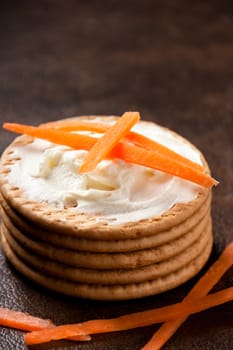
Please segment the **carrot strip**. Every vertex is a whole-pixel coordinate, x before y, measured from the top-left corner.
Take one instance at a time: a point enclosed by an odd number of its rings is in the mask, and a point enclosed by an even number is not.
[[[159,153],[144,149],[140,147],[130,144],[123,142],[119,142],[114,149],[110,154],[114,158],[118,158],[123,159],[127,162],[144,166],[159,170],[175,176],[177,176],[208,188],[218,184],[217,181],[207,174],[179,161],[174,160],[169,157],[163,155]]]
[[[195,162],[194,162],[163,145],[147,137],[142,135],[135,132],[130,132],[124,137],[134,143],[135,145],[143,147],[148,150],[152,150],[163,154],[171,157],[174,159],[187,163],[191,166],[195,167],[199,170],[203,170],[203,166]],[[109,129],[110,125],[103,122],[88,121],[80,119],[70,118],[63,120],[59,120],[42,124],[39,126],[45,128],[49,127],[49,128],[53,127],[59,130],[68,131],[81,131],[79,130],[92,131],[102,133],[106,132]]]
[[[232,266],[233,262],[233,243],[230,243],[225,249],[218,259],[210,268],[201,278],[189,293],[184,299],[184,301],[192,301],[197,299],[206,295],[220,279],[227,270]],[[185,321],[188,317],[181,318],[177,317],[176,319],[167,322],[162,325],[157,331],[151,339],[142,349],[145,350],[159,350]]]
[[[47,328],[55,327],[55,326],[52,321],[48,319],[44,319],[36,317],[30,315],[19,311],[11,310],[7,308],[0,307],[0,325],[23,330],[31,331],[35,330],[39,330]]]
[[[44,139],[54,143],[63,145],[68,146],[75,149],[80,149],[89,150],[95,143],[97,139],[87,135],[78,134],[74,134],[63,131],[58,130],[35,127],[27,125],[14,123],[4,123],[3,128],[13,132],[24,134],[34,137]]]
[[[223,290],[195,300],[195,304],[192,300],[159,308],[127,315],[112,319],[101,319],[89,321],[78,324],[74,324],[58,326],[54,328],[41,331],[36,331],[26,334],[24,338],[27,345],[33,345],[46,342],[84,334],[94,334],[127,330],[134,328],[142,327],[172,319],[175,317],[181,317],[206,310],[207,309],[233,300],[233,287],[230,287]]]
[[[116,123],[109,128],[106,132],[95,144],[88,153],[86,158],[80,168],[78,172],[89,172],[95,169],[98,163],[107,156],[113,148],[117,145],[121,138],[122,138],[128,133],[132,126],[136,124],[140,120],[140,116],[138,112],[126,112],[118,119]]]
[[[157,142],[135,132],[129,132],[125,137],[125,139],[130,141],[136,145],[152,151],[161,153],[174,159],[180,161],[197,169],[203,172],[203,166],[195,162],[194,162],[163,145]],[[40,127],[54,127],[58,130],[67,131],[90,131],[102,133],[106,132],[110,126],[104,123],[91,122],[80,120],[75,120],[71,121],[61,120],[62,121],[53,122],[40,125]]]
[[[148,150],[156,152],[168,157],[169,157],[173,160],[176,160],[181,162],[198,170],[203,171],[203,166],[197,163],[192,161],[185,157],[173,151],[167,147],[157,142],[135,132],[131,132],[126,135],[126,139],[129,140],[137,146],[142,147]]]
[[[122,159],[130,163],[134,163],[140,165],[163,171],[172,175],[180,177],[194,182],[208,188],[219,183],[207,174],[195,168],[161,153],[145,149],[134,145],[124,141],[117,143],[109,155],[110,157]],[[73,134],[68,132],[52,129],[43,128],[20,124],[12,123],[4,123],[2,128],[18,133],[28,134],[29,136],[41,138],[55,143],[65,145],[75,149],[80,149],[89,150],[96,144],[98,139],[87,135],[79,134]],[[93,160],[92,166],[97,161],[98,157]],[[110,128],[106,133],[112,129]]]
[[[39,330],[50,329],[56,327],[54,323],[50,320],[48,319],[44,319],[30,315],[26,313],[19,311],[12,310],[8,308],[0,307],[0,325],[20,330],[29,331],[34,331]],[[80,334],[80,335],[70,338],[70,340],[86,341],[91,339],[91,337],[87,334]]]
[[[67,131],[92,131],[100,133],[104,133],[105,132],[109,129],[110,125],[105,123],[88,121],[82,120],[73,120],[69,121],[65,120],[59,120],[61,121],[56,121],[42,124],[38,127],[43,128],[54,128],[58,130]]]

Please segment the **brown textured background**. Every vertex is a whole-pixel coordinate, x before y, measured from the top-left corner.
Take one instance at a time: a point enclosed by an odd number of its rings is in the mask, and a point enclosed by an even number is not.
[[[66,0],[43,1],[5,1],[0,3],[0,121],[15,121],[35,124],[62,117],[83,114],[120,114],[127,110],[138,110],[144,119],[153,120],[174,130],[186,137],[202,150],[211,166],[213,174],[221,183],[214,191],[213,204],[213,216],[215,243],[209,264],[217,257],[227,243],[233,239],[233,163],[233,16],[232,1],[83,1]],[[146,309],[178,301],[189,291],[196,278],[181,287],[162,295],[134,301],[108,303],[82,300],[55,295],[38,287],[19,275],[8,263],[0,250],[0,305],[25,311],[39,316],[52,318],[56,323],[71,323],[98,317],[103,318]],[[190,317],[163,349],[227,350],[233,348],[233,302]],[[116,334],[93,336],[91,343],[82,344],[65,341],[32,347],[39,350],[49,349],[118,350],[138,350],[152,335],[157,326],[153,326]],[[0,350],[25,349],[21,332],[0,328]],[[231,286],[233,282],[232,268],[214,289]],[[0,130],[0,152],[4,149],[14,136]]]

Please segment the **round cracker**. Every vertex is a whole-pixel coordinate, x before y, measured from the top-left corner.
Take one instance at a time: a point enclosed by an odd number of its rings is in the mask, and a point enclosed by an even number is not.
[[[153,248],[130,252],[118,253],[97,253],[78,251],[54,247],[50,244],[33,239],[26,236],[14,226],[11,223],[11,229],[8,227],[12,235],[24,245],[26,249],[39,255],[47,259],[49,259],[72,266],[99,269],[122,269],[137,268],[166,260],[180,253],[186,249],[197,240],[205,229],[210,219],[210,214],[208,213],[194,228],[177,239],[163,245]]]
[[[198,273],[207,261],[210,255],[212,247],[212,235],[210,230],[209,235],[210,239],[205,247],[199,256],[184,267],[174,273],[171,273],[162,278],[157,279],[140,283],[136,283],[121,285],[104,285],[86,284],[70,282],[63,279],[53,278],[44,274],[39,273],[35,270],[24,263],[12,250],[8,244],[3,234],[1,234],[1,238],[3,249],[7,257],[14,267],[21,273],[38,284],[48,289],[67,295],[98,300],[122,300],[133,299],[158,294],[176,287],[182,284]]]
[[[95,240],[80,238],[73,236],[65,235],[61,233],[43,230],[38,226],[33,226],[24,219],[13,210],[0,195],[1,213],[3,220],[10,230],[12,224],[28,237],[34,239],[50,244],[56,247],[65,248],[82,251],[108,253],[126,252],[156,247],[169,242],[181,236],[192,229],[194,227],[203,219],[209,210],[211,200],[211,196],[209,196],[196,213],[192,217],[187,219],[183,223],[173,227],[168,230],[157,233],[153,236],[134,238],[135,239],[109,240]]]
[[[24,246],[13,237],[4,225],[2,225],[2,231],[10,247],[21,260],[26,264],[39,272],[40,272],[55,278],[60,278],[75,282],[93,284],[120,284],[137,283],[162,277],[182,268],[198,257],[208,242],[210,238],[208,234],[210,230],[211,221],[210,220],[206,228],[202,233],[201,237],[192,244],[184,251],[177,255],[165,261],[140,268],[126,269],[101,270],[72,267],[48,259],[46,260],[33,252],[26,250]]]
[[[14,266],[26,276],[46,287],[65,294],[95,299],[110,300],[130,299],[160,293],[180,285],[198,272],[205,263],[210,253],[212,245],[212,234],[210,212],[211,190],[201,188],[195,199],[188,203],[178,203],[162,215],[153,218],[121,224],[116,224],[108,220],[102,221],[98,215],[84,213],[75,208],[69,208],[59,209],[47,203],[29,199],[22,191],[8,182],[8,177],[12,164],[21,161],[14,154],[15,147],[22,146],[32,142],[32,138],[25,136],[19,136],[3,153],[0,164],[0,189],[2,206],[5,220],[1,228],[4,232],[4,225],[9,226],[6,230],[11,246],[10,246],[2,233],[2,242],[5,253]],[[61,265],[71,271],[88,270],[98,270],[97,276],[106,273],[109,277],[114,274],[115,281],[113,285],[105,279],[105,283],[86,283],[78,281],[68,281],[70,273],[66,275],[67,279],[61,278],[62,272]],[[206,245],[197,256],[175,270],[164,273],[171,260],[177,261],[199,243],[207,239]],[[27,254],[36,254],[37,259],[54,264],[39,271],[35,266],[29,266],[30,261],[22,257],[16,248],[12,249],[14,242]],[[149,269],[156,265],[163,266],[164,276],[158,276],[158,271],[153,275],[149,275]],[[126,279],[129,268],[137,276],[133,283]],[[147,271],[148,280],[141,281],[139,275],[143,270]],[[209,169],[204,157],[200,154],[207,174]],[[120,280],[115,273],[119,268],[124,279]],[[55,270],[60,272],[58,277],[52,277]],[[195,147],[178,135],[175,136],[181,138],[199,152]],[[203,225],[206,219],[210,224]],[[51,239],[46,239],[46,235],[50,235]]]
[[[112,240],[127,239],[150,236],[182,223],[196,212],[207,198],[211,190],[205,188],[201,188],[195,199],[188,203],[180,203],[175,205],[169,210],[160,216],[135,222],[131,222],[120,224],[113,224],[115,222],[107,221],[107,217],[103,222],[98,214],[89,214],[79,211],[78,208],[68,208],[60,209],[45,202],[39,202],[36,200],[29,200],[25,194],[18,188],[12,185],[8,181],[8,174],[11,170],[11,165],[21,160],[15,156],[14,151],[15,146],[21,146],[32,142],[33,139],[24,135],[15,139],[5,151],[2,156],[0,167],[0,191],[7,203],[24,217],[29,222],[41,226],[46,230],[56,231],[58,233],[66,234],[87,239],[108,240]],[[176,137],[181,139],[193,148],[200,153],[191,143],[176,134]],[[206,173],[210,172],[208,166],[203,156],[202,159]],[[109,120],[109,117],[102,117],[103,121]],[[152,122],[142,122],[146,124]]]

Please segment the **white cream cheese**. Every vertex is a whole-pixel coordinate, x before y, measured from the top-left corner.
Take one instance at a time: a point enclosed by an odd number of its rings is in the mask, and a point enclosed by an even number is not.
[[[11,166],[11,171],[8,176],[9,183],[22,189],[29,199],[41,202],[45,201],[60,208],[67,207],[76,207],[78,211],[97,214],[100,220],[107,220],[113,224],[139,220],[157,216],[165,212],[177,203],[186,203],[193,200],[196,196],[200,187],[194,183],[148,168],[127,163],[120,159],[102,161],[92,173],[79,175],[78,170],[82,161],[86,154],[85,150],[74,150],[64,146],[59,146],[43,140],[36,139],[33,143],[23,146],[15,146],[14,151],[16,156],[22,158]],[[181,138],[168,130],[151,123],[141,122],[134,126],[133,130],[159,142],[195,162],[201,164],[201,157],[199,152]]]

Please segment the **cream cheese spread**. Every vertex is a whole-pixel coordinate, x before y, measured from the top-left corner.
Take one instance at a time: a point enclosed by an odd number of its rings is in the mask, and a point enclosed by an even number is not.
[[[86,154],[85,150],[74,150],[64,146],[56,145],[40,139],[35,139],[32,143],[22,146],[18,145],[14,147],[14,154],[21,159],[14,163],[8,176],[9,183],[22,189],[28,199],[41,202],[47,202],[51,205],[61,208],[72,207],[79,211],[97,215],[100,220],[106,220],[113,224],[136,221],[158,216],[170,209],[175,203],[186,203],[193,200],[200,189],[199,186],[186,180],[155,170],[146,167],[130,164],[118,159],[101,161],[93,173],[79,174],[78,170]],[[132,129],[168,147],[191,160],[201,164],[201,153],[185,140],[172,132],[155,124],[141,121]]]

